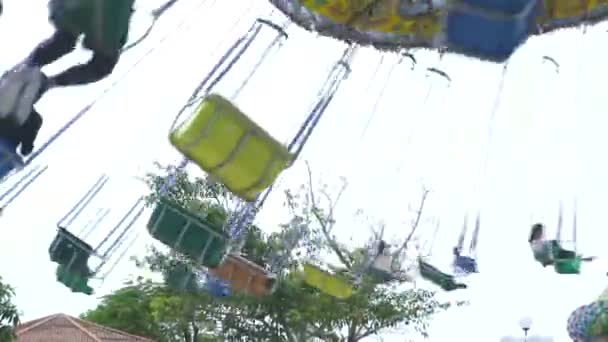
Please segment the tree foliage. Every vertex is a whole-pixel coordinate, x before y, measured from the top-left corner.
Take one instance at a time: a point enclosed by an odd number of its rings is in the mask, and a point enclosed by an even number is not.
[[[286,191],[284,204],[290,213],[290,218],[276,233],[266,234],[258,227],[250,226],[242,255],[269,270],[272,257],[280,256],[287,261],[281,268],[278,285],[274,294],[265,298],[256,298],[238,294],[222,298],[214,297],[206,291],[178,292],[160,283],[152,286],[150,282],[140,281],[136,286],[126,287],[107,297],[96,309],[86,313],[85,318],[136,334],[150,336],[163,341],[211,341],[218,335],[223,340],[258,341],[308,341],[316,339],[332,342],[353,342],[394,329],[406,327],[425,335],[428,321],[435,313],[447,309],[449,305],[437,301],[432,292],[420,289],[397,290],[395,285],[378,285],[365,277],[353,296],[345,300],[335,299],[305,284],[300,268],[306,255],[321,256],[328,253],[335,255],[341,264],[335,268],[338,272],[356,273],[365,257],[361,248],[356,249],[338,242],[331,232],[336,223],[334,212],[338,199],[332,199],[324,189],[315,190],[311,176],[308,183],[295,191]],[[161,194],[182,205],[195,199],[203,204],[201,211],[220,206],[229,215],[234,208],[230,206],[234,197],[223,186],[207,178],[192,178],[185,172],[158,165],[161,172],[148,174],[146,180],[152,191],[147,202],[153,206]],[[167,276],[179,264],[187,261],[175,253],[150,248],[148,255],[136,263],[140,266]],[[402,245],[404,250],[418,224],[425,198],[425,193],[410,235]],[[174,185],[168,193],[162,192],[168,176],[173,178]],[[327,205],[321,206],[318,197],[325,198]],[[125,326],[131,319],[135,322],[130,328]],[[375,231],[376,239],[383,231]]]
[[[13,288],[9,285],[3,282],[0,276],[0,341],[13,341],[15,328],[20,323],[19,312],[16,306],[13,302],[15,293]]]

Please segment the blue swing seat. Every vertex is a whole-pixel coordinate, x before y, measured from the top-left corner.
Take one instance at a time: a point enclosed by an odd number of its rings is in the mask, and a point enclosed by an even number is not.
[[[17,144],[14,143],[4,138],[0,138],[0,181],[6,177],[14,170],[24,165],[23,159],[17,152]]]
[[[219,279],[214,276],[208,276],[207,281],[207,289],[210,294],[215,297],[226,297],[231,295],[231,288],[229,284]]]
[[[483,1],[483,3],[493,3],[496,8],[501,8],[507,11],[502,13],[491,13],[486,9],[470,6],[456,5],[448,11],[446,21],[446,43],[451,50],[482,59],[501,63],[507,60],[514,52],[528,37],[536,27],[535,19],[540,7],[539,2],[535,0],[525,0],[525,5],[522,10],[514,14],[508,12],[521,8],[524,1],[520,0],[506,1],[495,0],[489,2]],[[481,5],[482,0],[468,0],[473,4]]]
[[[475,273],[479,273],[477,261],[475,258],[467,256],[456,256],[455,259],[454,265],[456,269],[459,273],[470,274]]]

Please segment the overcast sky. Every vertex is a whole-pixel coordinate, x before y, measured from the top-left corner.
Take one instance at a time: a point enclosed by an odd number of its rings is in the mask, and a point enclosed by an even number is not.
[[[481,274],[468,279],[469,290],[439,296],[448,300],[469,299],[472,305],[437,316],[431,324],[431,341],[499,340],[504,334],[519,335],[518,320],[526,314],[534,318],[532,333],[554,336],[556,342],[567,341],[566,320],[571,310],[594,299],[604,288],[606,279],[604,195],[608,189],[604,147],[607,143],[603,79],[608,73],[601,65],[607,58],[606,25],[598,25],[584,34],[579,30],[567,30],[531,40],[511,58],[495,119],[490,121],[504,66],[448,54],[441,62],[432,51],[415,52],[419,65],[412,71],[408,61],[394,68],[398,57],[361,48],[354,59],[352,75],[339,92],[304,151],[301,161],[308,160],[316,177],[338,188],[340,175],[348,178],[350,184],[338,209],[336,233],[342,241],[348,241],[357,230],[353,243],[362,243],[366,224],[351,217],[361,207],[369,216],[386,221],[388,235],[397,238],[407,235],[408,204],[417,205],[422,184],[432,190],[420,233],[423,240],[433,237],[432,218],[440,218],[441,225],[430,259],[441,268],[449,267],[451,246],[456,242],[465,212],[483,214],[479,251]],[[111,175],[108,185],[71,228],[76,232],[102,208],[113,208],[107,222],[91,238],[94,245],[146,190],[134,177],[142,175],[155,159],[169,164],[180,158],[168,143],[167,132],[176,112],[223,51],[259,16],[270,14],[270,6],[250,0],[241,0],[242,6],[211,0],[181,0],[156,26],[149,39],[123,57],[112,78],[94,85],[49,91],[38,107],[45,120],[39,144],[105,89],[131,71],[77,124],[34,163],[49,165],[49,170],[9,208],[0,223],[5,233],[0,243],[1,257],[0,274],[17,289],[17,302],[27,320],[58,312],[76,315],[96,305],[97,297],[74,294],[54,280],[55,265],[48,260],[47,249],[55,233],[55,224],[103,172]],[[302,31],[293,25],[287,30],[291,37],[278,52],[272,54],[236,99],[237,105],[281,141],[289,141],[305,117],[328,71],[346,45]],[[559,276],[534,264],[526,242],[530,222],[540,219],[554,230],[559,202],[564,200],[566,219],[565,233],[571,234],[572,202],[578,199],[578,250],[601,257],[598,262],[585,266],[581,276]],[[28,0],[6,0],[4,16],[0,20],[0,37],[5,44],[0,63],[5,70],[24,58],[35,44],[52,32],[45,4]],[[277,196],[272,196],[258,219],[270,232],[282,217],[280,190],[306,181],[305,164],[298,162],[280,178]],[[220,85],[217,91],[231,97],[273,35],[266,29],[243,62]],[[125,259],[98,290],[99,295],[110,292],[134,271],[132,264]],[[146,13],[163,2],[153,1],[136,11],[132,40],[150,25]],[[141,253],[148,240],[145,230],[147,211],[133,229],[143,236],[128,254]],[[88,53],[79,50],[47,70],[49,74],[88,57]],[[427,76],[426,67],[436,67],[448,73],[453,81],[449,88],[441,77]],[[552,57],[562,65],[559,76],[551,64],[541,62],[544,54]],[[383,341],[404,341],[404,337],[386,336]]]

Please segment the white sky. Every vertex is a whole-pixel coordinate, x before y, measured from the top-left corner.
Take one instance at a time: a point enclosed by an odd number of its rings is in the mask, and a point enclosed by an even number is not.
[[[347,176],[350,186],[339,208],[337,234],[344,242],[356,234],[355,242],[363,241],[364,224],[348,219],[357,208],[363,208],[368,215],[385,220],[389,235],[400,237],[407,233],[407,206],[418,202],[422,181],[432,190],[426,217],[440,216],[441,226],[431,258],[441,267],[447,267],[465,212],[482,211],[483,224],[479,250],[481,274],[469,279],[470,290],[440,296],[447,299],[470,299],[472,305],[437,316],[431,327],[431,341],[498,340],[504,334],[520,335],[517,323],[523,314],[534,317],[533,333],[554,336],[555,341],[567,341],[566,318],[575,307],[593,300],[604,288],[606,273],[604,234],[596,228],[608,223],[602,212],[608,166],[602,159],[607,143],[603,79],[608,73],[600,64],[606,59],[606,25],[599,25],[586,32],[570,30],[531,40],[512,57],[494,124],[491,145],[487,141],[492,106],[497,94],[503,66],[447,54],[440,63],[436,52],[415,52],[419,66],[412,72],[407,60],[390,74],[388,87],[366,131],[365,126],[396,57],[387,53],[377,75],[373,74],[383,54],[367,49],[360,50],[353,64],[354,72],[339,92],[303,153],[302,160],[309,160],[318,179],[322,175],[326,182],[338,184],[338,176]],[[117,221],[144,190],[132,177],[143,174],[155,158],[168,163],[180,158],[168,143],[167,132],[173,117],[195,86],[235,38],[246,30],[256,16],[269,14],[270,6],[250,0],[242,0],[238,11],[233,2],[182,0],[157,24],[149,39],[123,57],[112,78],[91,86],[52,90],[38,107],[45,121],[38,145],[112,82],[122,77],[151,47],[156,49],[37,161],[49,165],[49,170],[5,212],[0,228],[6,231],[0,245],[2,259],[0,274],[17,289],[17,301],[27,320],[58,312],[76,315],[95,306],[97,298],[72,293],[54,280],[55,265],[48,260],[47,249],[55,233],[55,225],[102,172],[111,174],[110,184],[78,220],[83,225],[102,207],[112,207],[111,220]],[[341,54],[345,45],[290,26],[290,38],[279,52],[272,54],[235,101],[244,111],[283,142],[289,140],[305,117],[328,70]],[[560,199],[566,203],[566,223],[571,221],[571,203],[576,196],[579,210],[579,250],[602,257],[579,276],[559,276],[534,264],[525,241],[531,217],[554,227]],[[41,40],[51,33],[46,6],[30,0],[5,0],[5,14],[0,20],[0,38],[7,46],[0,55],[0,65],[4,70],[22,59]],[[282,215],[280,189],[307,181],[303,162],[284,173],[276,196],[271,198],[258,220],[272,230]],[[266,30],[242,62],[217,89],[231,97],[272,35]],[[116,289],[134,268],[126,258],[98,290],[99,295]],[[148,26],[146,12],[163,2],[155,0],[136,14],[132,40]],[[87,57],[85,51],[77,51],[48,69],[49,74]],[[440,78],[426,76],[426,67],[438,67],[448,73],[454,82],[448,90]],[[559,76],[541,58],[549,54],[562,65]],[[149,238],[141,238],[131,252],[140,254]],[[433,229],[427,220],[420,230],[429,239]],[[486,172],[481,168],[487,147],[491,151]],[[185,23],[168,39],[158,42],[185,19]],[[141,219],[134,228],[145,235],[145,219]],[[404,341],[404,337],[386,336],[383,341]],[[426,104],[423,100],[430,86],[434,86]],[[99,229],[109,231],[110,222]]]

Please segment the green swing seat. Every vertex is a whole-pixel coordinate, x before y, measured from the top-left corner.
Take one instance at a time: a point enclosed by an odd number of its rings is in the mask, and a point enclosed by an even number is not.
[[[283,170],[290,166],[294,158],[287,148],[249,118],[233,104],[222,96],[215,94],[211,94],[204,99],[190,119],[171,132],[170,140],[176,149],[199,166],[203,170],[221,182],[233,193],[246,201],[253,202],[259,194],[271,185]]]
[[[452,291],[458,289],[464,289],[468,287],[465,284],[457,283],[454,276],[447,274],[442,272],[438,269],[425,261],[419,260],[419,267],[421,276],[425,279],[429,281],[438,286],[445,291]]]
[[[88,244],[65,229],[59,226],[57,234],[49,248],[50,260],[70,270],[68,271],[76,273],[89,277],[92,273],[88,266],[88,262],[91,255],[95,254],[94,249]]]
[[[582,263],[582,257],[578,256],[572,259],[555,259],[554,263],[554,267],[555,271],[559,274],[580,274],[581,267]]]
[[[227,252],[229,236],[222,231],[222,226],[200,216],[190,212],[171,201],[161,198],[156,205],[147,225],[148,230],[152,237],[186,256],[192,260],[205,266],[211,268],[217,267],[222,261]]]
[[[94,292],[93,288],[88,285],[88,281],[90,280],[90,275],[84,275],[76,271],[71,270],[67,266],[60,264],[56,270],[56,277],[57,281],[63,284],[67,287],[70,288],[72,292],[81,293],[88,295],[92,295]]]

